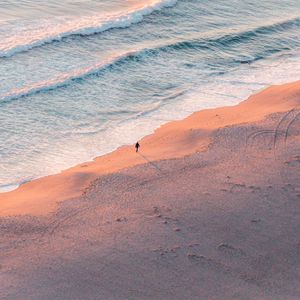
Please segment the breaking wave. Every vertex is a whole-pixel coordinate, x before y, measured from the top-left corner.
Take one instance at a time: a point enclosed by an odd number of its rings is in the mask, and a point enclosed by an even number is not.
[[[0,47],[0,58],[9,57],[21,52],[25,52],[37,47],[54,42],[60,41],[70,36],[77,35],[87,36],[103,32],[115,28],[123,28],[128,27],[131,25],[142,21],[143,17],[163,8],[172,6],[176,4],[177,0],[165,0],[157,1],[159,0],[153,2],[149,5],[143,6],[135,10],[122,15],[111,16],[104,20],[96,16],[68,21],[58,26],[53,25],[54,29],[51,29],[51,26],[47,26],[47,31],[45,31],[43,27],[42,30],[36,30],[35,33],[28,36],[28,32],[26,32],[26,37],[20,36],[16,38],[10,37],[3,40]]]

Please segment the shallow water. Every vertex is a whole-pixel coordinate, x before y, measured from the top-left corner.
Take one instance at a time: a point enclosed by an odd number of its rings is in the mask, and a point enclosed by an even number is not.
[[[121,145],[134,142],[167,121],[184,117],[194,111],[204,108],[236,104],[251,94],[269,85],[283,83],[300,79],[300,2],[295,0],[279,1],[204,1],[186,0],[110,1],[82,0],[78,1],[52,0],[42,4],[36,0],[9,0],[0,6],[0,190],[8,190],[27,180],[54,173],[83,161],[111,151]]]

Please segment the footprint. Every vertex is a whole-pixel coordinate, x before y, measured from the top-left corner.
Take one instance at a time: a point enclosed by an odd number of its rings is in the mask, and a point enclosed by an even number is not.
[[[190,261],[199,264],[203,267],[207,268],[214,269],[219,272],[220,271],[226,273],[233,272],[229,269],[231,268],[227,266],[222,263],[215,260],[207,257],[203,255],[192,253],[188,253],[187,256]]]
[[[235,247],[225,243],[223,243],[219,245],[217,249],[221,251],[226,254],[230,255],[231,256],[244,256],[245,254],[243,250],[236,248]]]
[[[125,217],[121,218],[117,218],[116,221],[119,222],[127,222],[127,218]]]
[[[197,243],[192,243],[188,245],[189,248],[193,248],[201,245],[200,244],[200,243],[195,242]]]
[[[251,222],[253,223],[257,223],[261,222],[261,219],[252,219]]]
[[[232,194],[235,190],[235,192],[239,192],[243,191],[246,187],[246,185],[245,184],[233,183],[227,183],[231,185],[230,190],[230,191]]]
[[[172,258],[177,257],[177,253],[180,249],[180,246],[175,246],[171,248],[167,248],[159,247],[158,249],[154,249],[153,251],[158,253],[161,257],[170,257]]]

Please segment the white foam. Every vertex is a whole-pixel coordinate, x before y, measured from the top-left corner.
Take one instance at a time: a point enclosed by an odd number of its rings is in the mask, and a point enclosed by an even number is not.
[[[10,57],[17,53],[26,51],[54,41],[61,41],[62,39],[72,35],[90,35],[103,32],[113,28],[124,28],[142,21],[143,17],[163,8],[172,6],[176,4],[177,0],[153,0],[147,5],[142,5],[135,9],[127,12],[127,13],[103,17],[103,15],[95,15],[73,19],[59,18],[48,20],[42,20],[43,22],[38,28],[32,27],[24,28],[17,34],[6,37],[2,37],[0,48],[0,57]]]
[[[131,144],[142,137],[153,132],[157,128],[168,121],[172,120],[181,119],[198,110],[236,104],[245,99],[252,94],[270,85],[286,83],[300,79],[300,56],[296,53],[288,53],[288,55],[282,55],[273,57],[247,65],[242,65],[234,71],[224,75],[210,79],[207,77],[203,83],[199,83],[199,87],[178,98],[178,101],[171,101],[170,103],[159,108],[160,103],[154,105],[149,107],[139,107],[136,111],[144,111],[145,113],[137,115],[138,120],[134,118],[127,119],[120,123],[112,121],[108,129],[100,132],[92,137],[82,135],[80,144],[75,140],[63,140],[63,143],[58,146],[55,152],[49,153],[41,152],[39,157],[35,157],[34,166],[43,166],[42,170],[38,170],[34,175],[35,178],[55,173],[84,161],[87,161],[95,157],[112,151],[121,145]],[[6,186],[4,190],[16,189],[17,185]],[[100,68],[103,67],[103,63],[98,65],[94,65],[90,70],[91,73],[96,67]],[[15,177],[10,181],[8,176],[5,182],[17,182]],[[77,76],[83,70],[77,72]],[[182,91],[178,91],[180,96]],[[24,165],[24,169],[29,167]],[[2,186],[0,191],[4,191]],[[128,55],[127,52],[122,55]],[[114,58],[121,57],[120,55]]]
[[[86,77],[108,67],[121,59],[133,54],[135,52],[125,52],[118,55],[113,56],[109,59],[102,62],[96,63],[91,66],[79,69],[74,70],[71,72],[62,73],[50,79],[37,82],[26,85],[20,88],[16,88],[2,95],[0,93],[0,101],[8,101],[31,95],[39,92],[43,92],[55,89],[70,84],[74,80]]]

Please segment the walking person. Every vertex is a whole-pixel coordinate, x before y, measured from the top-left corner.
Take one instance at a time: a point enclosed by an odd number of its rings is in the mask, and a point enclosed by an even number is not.
[[[135,146],[136,152],[136,154],[139,150],[140,146],[139,142],[136,142]]]

